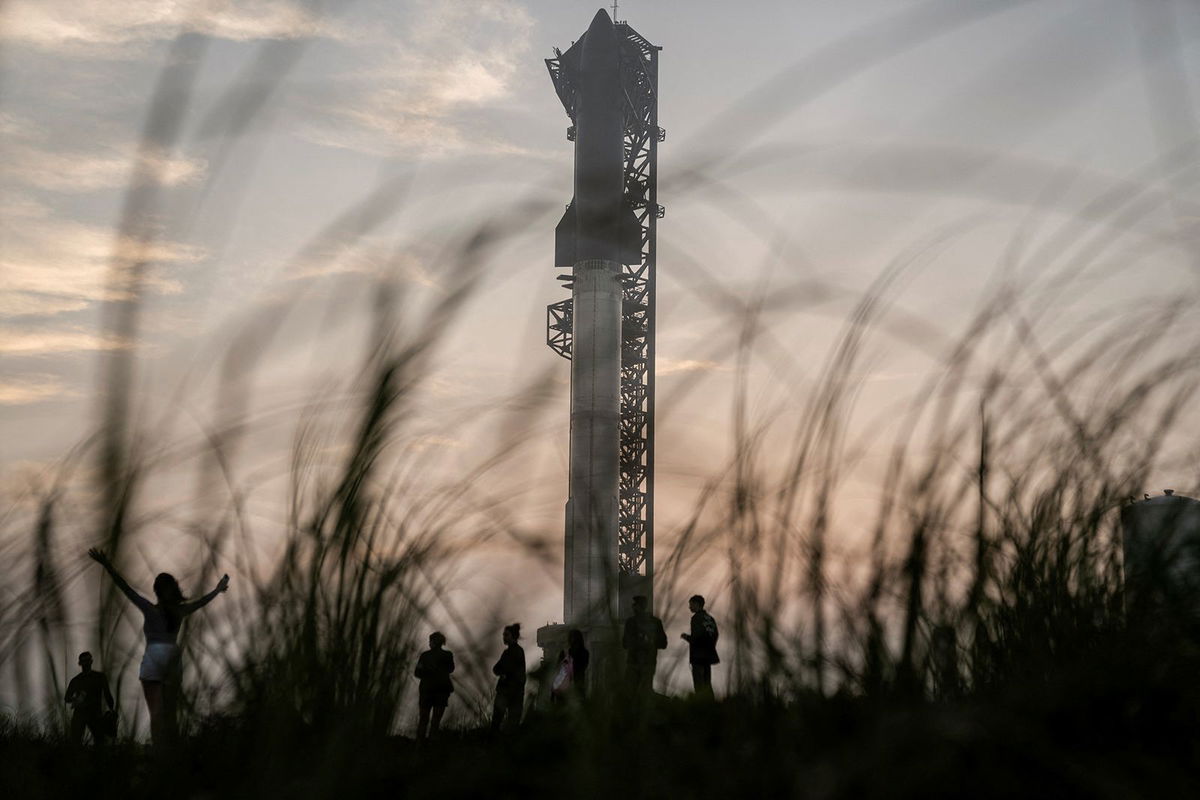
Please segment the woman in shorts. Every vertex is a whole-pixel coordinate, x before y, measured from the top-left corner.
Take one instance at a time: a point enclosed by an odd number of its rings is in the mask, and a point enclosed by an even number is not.
[[[440,727],[440,723],[448,703],[449,695],[454,691],[450,675],[454,672],[455,666],[452,653],[444,648],[446,637],[440,632],[434,631],[428,638],[430,649],[420,654],[416,667],[415,674],[419,681],[419,714],[417,734],[418,741],[426,739],[427,735],[436,735]]]
[[[186,601],[176,579],[168,573],[159,573],[152,586],[158,603],[153,603],[139,594],[118,574],[104,551],[93,548],[88,551],[88,555],[103,566],[126,597],[142,612],[144,620],[143,629],[146,639],[146,650],[140,665],[139,676],[149,712],[152,743],[163,744],[173,735],[174,721],[174,689],[177,682],[179,662],[178,632],[185,617],[205,606],[218,595],[228,590],[229,576],[224,574],[213,590],[199,599]]]

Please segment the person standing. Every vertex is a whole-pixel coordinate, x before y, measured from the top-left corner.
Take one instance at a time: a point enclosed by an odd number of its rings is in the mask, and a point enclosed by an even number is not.
[[[667,638],[661,620],[650,613],[647,598],[640,595],[632,598],[633,615],[625,621],[622,641],[622,645],[626,652],[626,675],[630,687],[637,697],[644,697],[652,693],[654,675],[656,671],[658,651],[667,648]]]
[[[454,672],[455,666],[453,655],[450,651],[443,649],[447,639],[441,632],[435,631],[429,635],[429,649],[419,656],[416,667],[415,674],[419,681],[419,714],[417,734],[418,741],[423,741],[430,735],[437,736],[450,694],[454,691],[450,675]]]
[[[559,653],[558,669],[551,686],[551,703],[565,702],[570,698],[582,701],[586,696],[586,688],[587,672],[590,661],[590,653],[585,645],[583,634],[579,629],[569,629],[567,639],[567,648]]]
[[[199,599],[186,601],[177,580],[170,573],[161,573],[156,576],[153,587],[157,602],[153,603],[133,590],[117,571],[103,551],[93,548],[87,554],[104,567],[120,590],[144,615],[143,631],[146,638],[146,649],[138,672],[149,714],[152,744],[162,745],[175,737],[175,698],[179,674],[179,651],[177,637],[184,618],[202,608],[229,588],[229,575],[223,575],[213,590]]]
[[[571,692],[577,698],[582,700],[586,695],[587,672],[590,661],[590,653],[585,644],[582,632],[577,629],[571,629],[568,633],[568,645],[566,656],[571,666]]]
[[[520,623],[514,623],[503,628],[502,640],[506,648],[493,668],[493,673],[498,676],[491,728],[494,733],[502,728],[513,731],[520,725],[523,708],[526,673],[525,655],[523,649],[518,643],[520,632]]]
[[[720,661],[715,648],[719,634],[715,620],[704,608],[706,599],[697,594],[689,598],[689,609],[692,613],[690,632],[681,634],[681,638],[689,643],[689,659],[693,678],[695,695],[711,700],[714,698],[711,682],[711,668]]]
[[[103,744],[109,734],[104,718],[103,704],[106,704],[110,712],[115,708],[115,701],[109,689],[106,677],[100,672],[92,669],[93,658],[90,652],[84,651],[78,657],[78,664],[82,671],[69,682],[65,695],[65,702],[72,706],[73,710],[70,726],[71,742],[81,745],[85,729],[91,731],[94,743],[98,745]]]

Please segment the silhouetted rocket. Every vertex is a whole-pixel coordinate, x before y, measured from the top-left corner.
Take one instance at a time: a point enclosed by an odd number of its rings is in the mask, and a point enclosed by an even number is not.
[[[575,109],[567,109],[575,121],[575,152],[574,197],[556,228],[556,266],[570,267],[582,260],[595,259],[627,264],[640,261],[639,225],[632,209],[625,200],[624,173],[624,149],[620,63],[620,48],[614,24],[604,9],[597,12],[584,36],[560,56],[560,64],[575,86]]]

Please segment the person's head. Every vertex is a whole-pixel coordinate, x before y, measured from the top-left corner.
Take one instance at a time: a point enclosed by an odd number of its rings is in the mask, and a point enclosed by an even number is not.
[[[582,632],[577,629],[571,629],[568,633],[568,646],[571,648],[580,649],[584,647],[584,640]]]
[[[153,585],[153,590],[160,605],[177,605],[183,602],[183,595],[177,580],[170,573],[159,573],[155,579]]]
[[[698,594],[693,596],[688,600],[689,609],[692,613],[696,613],[704,609],[705,603],[705,598]]]
[[[520,636],[520,623],[514,623],[504,627],[502,636],[504,644],[509,645],[516,644]]]
[[[648,601],[646,596],[639,595],[632,598],[632,609],[635,614],[640,614],[646,612],[648,608]]]
[[[78,655],[78,664],[85,672],[90,671],[93,661],[92,655],[88,650],[83,652]]]
[[[435,631],[429,635],[429,639],[428,639],[431,649],[440,649],[445,645],[446,641],[444,634],[439,631]]]

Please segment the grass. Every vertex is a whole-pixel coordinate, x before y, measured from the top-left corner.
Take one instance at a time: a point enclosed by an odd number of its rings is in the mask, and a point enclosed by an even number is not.
[[[1054,316],[1155,206],[1122,181],[1077,211],[1090,222],[1047,231],[1033,213],[998,255],[990,288],[958,331],[903,312],[903,283],[976,225],[970,220],[924,236],[855,296],[823,361],[792,401],[764,412],[756,404],[756,368],[789,374],[789,349],[773,339],[772,322],[840,289],[831,281],[808,281],[794,294],[763,289],[740,297],[678,257],[730,324],[712,356],[734,364],[730,459],[707,471],[689,516],[659,535],[656,594],[659,608],[679,609],[701,580],[714,585],[726,689],[714,705],[667,695],[638,710],[599,696],[585,709],[531,715],[518,736],[495,739],[485,733],[498,624],[512,609],[502,592],[479,601],[496,619],[483,622],[448,599],[464,571],[499,549],[556,571],[555,531],[530,537],[512,507],[488,493],[488,481],[519,472],[518,443],[549,414],[562,414],[542,373],[514,391],[495,421],[496,441],[464,475],[415,445],[429,432],[420,402],[437,354],[460,324],[499,250],[545,217],[545,204],[523,203],[443,244],[443,292],[425,303],[383,278],[361,311],[371,319],[351,397],[333,424],[318,401],[295,415],[286,504],[269,526],[246,512],[257,483],[238,469],[237,455],[271,422],[249,416],[244,378],[255,374],[291,307],[285,301],[243,326],[224,355],[213,426],[197,438],[164,443],[135,405],[137,350],[119,350],[106,364],[104,419],[95,437],[70,455],[32,513],[3,516],[5,602],[0,607],[0,664],[9,683],[37,709],[59,709],[78,606],[101,586],[95,636],[105,670],[129,682],[139,642],[122,600],[81,559],[87,544],[103,545],[122,569],[141,569],[141,551],[152,543],[154,476],[195,468],[206,491],[182,516],[197,521],[181,544],[199,564],[187,585],[204,587],[229,570],[235,586],[186,629],[182,744],[148,752],[128,713],[121,741],[103,752],[66,745],[62,712],[1,718],[0,795],[15,797],[139,797],[528,796],[1079,797],[1190,796],[1199,788],[1200,641],[1190,606],[1131,606],[1124,594],[1117,510],[1159,471],[1189,464],[1198,378],[1191,295],[1146,308],[1134,319],[1109,309],[1070,328]],[[408,738],[414,718],[412,664],[434,624],[447,627],[456,658],[458,724],[423,749]],[[111,332],[136,342],[151,213],[161,202],[143,179],[130,188],[121,240],[134,243],[114,256]],[[865,381],[884,337],[920,346],[937,366],[914,395],[888,405],[877,425],[860,413]],[[384,184],[299,250],[298,261],[336,245],[349,251],[402,204],[403,184]],[[197,60],[174,58],[152,103],[142,170],[174,142]],[[869,510],[850,522],[842,510],[864,461],[884,451]],[[718,181],[726,159],[709,156],[687,166],[679,191]],[[667,416],[699,385],[685,380],[658,408]],[[283,531],[264,548],[258,528]]]

